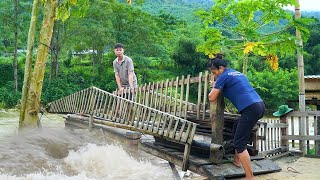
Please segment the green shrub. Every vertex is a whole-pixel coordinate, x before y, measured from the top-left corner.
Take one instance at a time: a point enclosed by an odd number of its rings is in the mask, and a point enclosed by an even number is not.
[[[0,101],[2,105],[0,106],[4,106],[6,108],[12,108],[16,106],[19,102],[21,98],[21,93],[20,91],[16,92],[14,89],[13,85],[13,81],[8,81],[5,86],[1,87],[0,88]]]
[[[286,104],[288,100],[298,99],[298,82],[297,69],[287,70],[280,69],[277,71],[273,71],[266,69],[260,72],[253,70],[247,73],[248,78],[258,93],[264,101],[267,109],[272,110],[277,110],[278,107],[283,104]]]

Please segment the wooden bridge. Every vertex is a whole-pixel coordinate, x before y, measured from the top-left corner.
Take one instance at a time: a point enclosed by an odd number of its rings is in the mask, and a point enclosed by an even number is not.
[[[211,178],[240,176],[244,175],[242,168],[239,169],[231,164],[229,159],[234,152],[231,132],[233,124],[239,115],[226,113],[225,114],[223,98],[219,97],[217,103],[208,103],[207,98],[211,76],[210,74],[201,72],[197,77],[184,76],[169,80],[153,83],[144,84],[135,89],[126,89],[122,92],[117,91],[110,93],[94,87],[82,90],[63,98],[57,100],[49,104],[49,112],[56,113],[76,114],[76,116],[69,114],[65,124],[80,126],[81,123],[84,127],[96,127],[109,126],[136,131],[154,136],[156,140],[155,143],[144,143],[144,150],[152,154],[167,160],[174,164],[180,165],[184,171],[188,169]],[[263,157],[259,156],[259,141],[266,141],[265,136],[259,134],[261,129],[266,123],[260,122],[258,126],[252,132],[250,151],[252,162],[254,174],[258,174],[279,171],[279,167],[271,161]],[[205,142],[199,140],[199,138],[204,136],[211,140]],[[266,155],[272,153],[272,149],[265,148]],[[276,128],[289,127],[280,123]]]

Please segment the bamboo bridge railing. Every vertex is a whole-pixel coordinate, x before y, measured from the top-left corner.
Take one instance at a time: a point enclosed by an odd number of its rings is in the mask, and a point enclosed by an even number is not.
[[[181,118],[185,119],[189,119],[196,123],[209,125],[210,121],[210,106],[208,98],[209,83],[213,76],[207,72],[200,72],[197,77],[191,77],[189,74],[185,79],[185,76],[177,77],[174,79],[169,80],[169,79],[158,82],[146,83],[134,89],[126,89],[121,93],[118,91],[113,92],[123,97],[129,97],[133,96],[132,100],[139,103],[158,110],[169,113]]]
[[[162,138],[171,141],[185,145],[182,169],[187,170],[187,163],[193,138],[196,130],[197,124],[173,115],[131,100],[128,98],[129,92],[122,97],[102,90],[95,87],[91,87],[52,102],[49,105],[49,112],[54,113],[77,113],[90,115],[91,123],[98,126],[99,124],[127,129],[136,131]],[[140,101],[142,100],[140,95]]]

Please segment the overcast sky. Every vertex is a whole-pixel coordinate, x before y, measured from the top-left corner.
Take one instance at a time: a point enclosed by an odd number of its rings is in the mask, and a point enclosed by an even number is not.
[[[301,11],[313,10],[314,11],[320,11],[320,1],[318,0],[300,0],[300,7]],[[292,10],[290,9],[294,10],[294,7],[288,9]]]

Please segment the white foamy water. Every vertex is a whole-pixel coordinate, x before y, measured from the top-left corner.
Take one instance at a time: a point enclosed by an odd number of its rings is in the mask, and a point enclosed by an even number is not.
[[[172,178],[170,175],[169,177],[162,172],[163,169],[154,165],[147,161],[137,160],[132,157],[120,147],[112,145],[98,146],[94,144],[89,144],[76,151],[70,151],[69,156],[64,159],[64,162],[71,167],[71,168],[78,173],[85,173],[86,177],[97,179],[155,179]]]
[[[116,180],[120,180],[164,179],[169,180],[174,178],[167,162],[163,161],[143,152],[138,150],[138,148],[127,145],[111,135],[101,131],[75,130],[65,130],[62,116],[52,115],[48,115],[42,119],[43,128],[40,130],[34,130],[30,132],[17,133],[18,123],[18,113],[0,113],[0,180]]]

